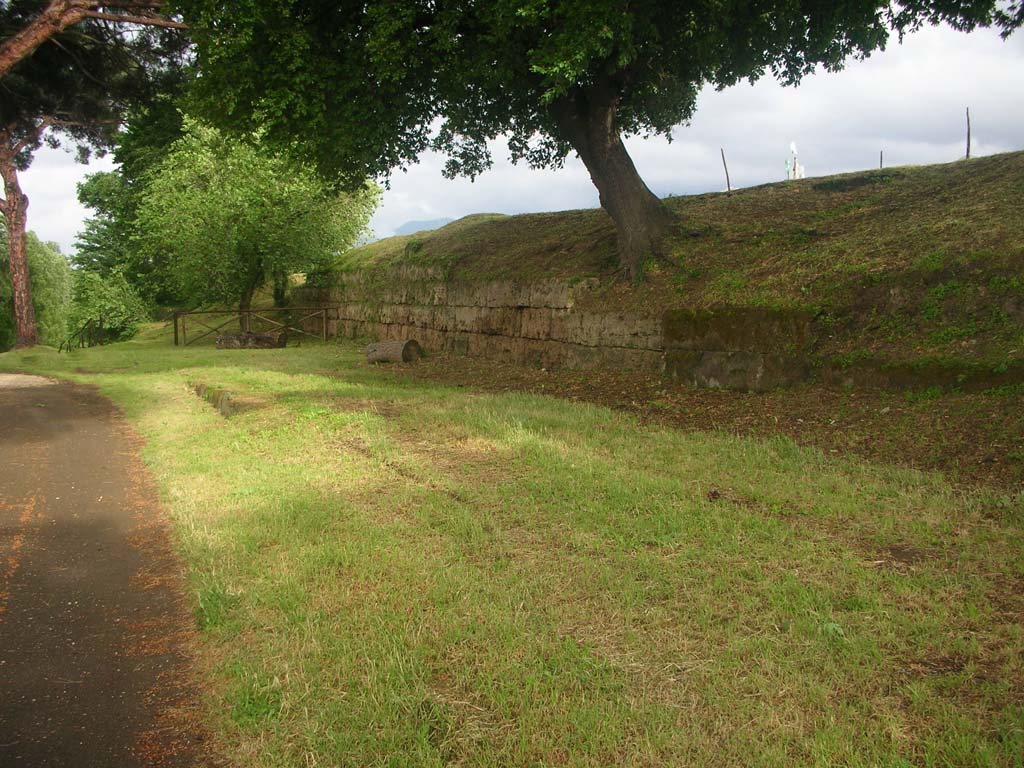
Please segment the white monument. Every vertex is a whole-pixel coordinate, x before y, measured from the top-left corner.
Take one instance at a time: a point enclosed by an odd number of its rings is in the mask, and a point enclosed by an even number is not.
[[[805,169],[803,165],[799,163],[797,148],[795,142],[791,142],[790,147],[791,153],[791,157],[786,160],[786,176],[788,180],[796,180],[805,178]]]

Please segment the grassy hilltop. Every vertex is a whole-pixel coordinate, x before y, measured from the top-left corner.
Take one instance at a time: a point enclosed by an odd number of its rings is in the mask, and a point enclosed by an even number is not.
[[[638,286],[625,285],[616,271],[613,225],[601,210],[585,210],[513,216],[485,214],[466,217],[438,230],[375,242],[344,255],[335,266],[338,272],[410,264],[442,266],[455,279],[601,278],[604,289],[594,302],[602,307],[656,313],[668,307],[735,305],[810,308],[836,329],[826,353],[841,355],[869,354],[898,359],[933,357],[1005,365],[1024,359],[1024,151],[943,165],[895,168],[766,185],[732,192],[669,198],[683,225],[669,244],[670,258],[649,266],[646,282]]]

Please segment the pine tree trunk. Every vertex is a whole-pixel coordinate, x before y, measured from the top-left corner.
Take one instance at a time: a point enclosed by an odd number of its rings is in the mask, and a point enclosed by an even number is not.
[[[645,260],[663,255],[663,242],[674,222],[674,216],[661,200],[651,192],[638,173],[622,141],[616,118],[619,97],[612,87],[598,83],[585,89],[577,89],[552,104],[549,110],[563,139],[571,144],[586,167],[598,192],[601,204],[616,226],[619,262],[632,279],[640,276]]]
[[[30,347],[38,343],[38,334],[32,298],[26,251],[26,232],[28,197],[21,191],[12,157],[9,163],[5,157],[0,163],[0,170],[4,183],[4,200],[0,207],[6,222],[8,242],[9,268],[13,291],[13,306],[16,334],[16,347]]]

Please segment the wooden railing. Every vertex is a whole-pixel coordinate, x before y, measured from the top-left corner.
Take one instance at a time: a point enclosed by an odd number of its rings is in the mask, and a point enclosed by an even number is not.
[[[104,318],[100,317],[86,322],[59,345],[58,352],[71,351],[71,349],[89,347],[105,343],[108,339],[108,333],[104,328]]]
[[[232,323],[236,323],[240,327],[251,328],[255,319],[264,323],[272,329],[283,332],[290,332],[316,339],[326,340],[328,336],[328,320],[327,311],[333,307],[285,307],[279,308],[241,310],[222,310],[177,312],[173,313],[174,333],[174,345],[179,346],[188,346],[217,333]],[[302,322],[312,318],[319,318],[320,333],[312,333],[302,328]],[[267,315],[274,315],[281,319],[275,320]],[[194,329],[193,336],[189,336],[190,327]],[[226,318],[219,322],[216,318]]]

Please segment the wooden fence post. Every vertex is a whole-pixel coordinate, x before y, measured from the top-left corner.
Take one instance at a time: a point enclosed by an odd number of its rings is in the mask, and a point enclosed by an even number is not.
[[[967,135],[966,140],[966,159],[970,159],[971,145],[971,129],[969,107],[967,107],[966,110]]]

